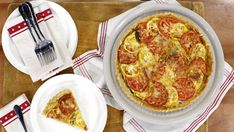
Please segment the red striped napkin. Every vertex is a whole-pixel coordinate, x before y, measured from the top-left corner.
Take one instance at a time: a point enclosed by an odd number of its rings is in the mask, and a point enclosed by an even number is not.
[[[23,115],[24,115],[24,119],[28,132],[30,132],[32,131],[30,122],[29,118],[30,104],[25,94],[22,94],[14,100],[2,108],[0,110],[0,122],[4,128],[5,128],[7,132],[24,132],[24,130],[16,114],[13,110],[14,105],[19,105],[21,107]]]
[[[44,80],[69,67],[72,66],[72,59],[71,54],[66,45],[67,41],[67,37],[61,24],[60,21],[52,9],[47,2],[43,2],[38,5],[34,5],[37,3],[32,3],[36,16],[40,28],[45,37],[53,42],[57,58],[56,60],[51,63],[47,65],[42,67],[38,59],[34,50],[35,50],[35,43],[32,38],[30,33],[23,19],[17,11],[18,15],[12,19],[8,21],[7,21],[6,25],[13,44],[16,48],[20,57],[27,68],[27,71],[31,77],[33,82],[40,80]],[[37,38],[34,30],[32,29],[34,36]]]
[[[117,103],[112,96],[105,82],[103,72],[103,57],[106,41],[111,32],[115,26],[124,17],[134,9],[133,8],[124,13],[119,15],[104,22],[99,25],[98,40],[98,49],[89,51],[76,58],[73,65],[74,73],[81,75],[91,80],[99,87],[105,98],[108,105],[109,105],[120,110],[123,110]],[[228,90],[230,89],[234,82],[234,72],[232,67],[227,63],[225,63],[225,71],[223,79],[223,83],[220,88],[217,92],[214,99],[210,105],[195,117],[189,120],[182,122],[178,121],[177,123],[168,125],[152,124],[144,122],[134,117],[128,113],[124,111],[123,118],[123,126],[126,131],[131,132],[151,132],[160,131],[167,132],[165,131],[172,132],[185,131],[187,132],[194,131],[200,127],[217,108]],[[153,1],[146,2],[137,6],[136,9],[140,6],[152,6],[155,4],[167,3],[170,4],[179,4],[174,0],[155,0]]]

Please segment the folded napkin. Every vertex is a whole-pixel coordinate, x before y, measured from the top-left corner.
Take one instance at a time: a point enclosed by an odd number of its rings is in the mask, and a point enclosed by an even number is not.
[[[14,100],[2,108],[0,110],[0,122],[4,128],[5,128],[7,132],[24,132],[23,126],[21,125],[20,121],[17,116],[13,109],[14,105],[19,105],[21,107],[24,118],[25,124],[27,128],[28,132],[31,132],[32,130],[29,118],[30,104],[25,94],[22,94]]]
[[[27,70],[31,77],[33,81],[33,82],[37,81],[41,79],[44,80],[54,75],[64,69],[68,67],[72,66],[72,59],[71,54],[66,45],[68,40],[64,30],[60,23],[57,16],[55,15],[53,10],[49,5],[47,2],[42,2],[42,4],[38,5],[33,5],[37,20],[39,24],[39,26],[42,32],[47,39],[51,40],[54,46],[57,58],[56,60],[49,64],[45,66],[41,66],[39,61],[34,50],[35,48],[35,43],[32,38],[30,33],[20,13],[14,18],[9,21],[8,21],[7,25],[8,31],[13,43],[16,47],[19,54],[24,64],[27,68]],[[32,28],[32,30],[35,37],[36,39],[37,37],[34,30]]]
[[[106,100],[107,104],[117,109],[122,110],[122,109],[117,103],[112,96],[105,82],[103,72],[103,57],[105,45],[108,38],[113,29],[119,22],[123,18],[130,13],[134,8],[124,13],[119,15],[104,22],[99,25],[98,40],[98,50],[92,50],[85,53],[78,57],[74,61],[74,66],[73,64],[74,73],[81,75],[93,81],[100,89],[104,96]],[[223,80],[223,83],[220,88],[216,95],[216,97],[211,104],[198,115],[198,116],[183,122],[179,121],[177,123],[168,125],[153,124],[147,123],[136,118],[131,115],[125,111],[123,115],[123,128],[128,132],[143,132],[164,131],[162,132],[168,131],[172,132],[185,131],[194,131],[200,127],[208,118],[219,105],[225,94],[230,89],[234,82],[234,72],[231,66],[227,63],[225,63],[225,72]],[[154,0],[156,1],[151,1],[140,4],[136,8],[143,6],[153,6],[156,4],[166,3],[171,4],[175,4],[180,5],[174,0]]]

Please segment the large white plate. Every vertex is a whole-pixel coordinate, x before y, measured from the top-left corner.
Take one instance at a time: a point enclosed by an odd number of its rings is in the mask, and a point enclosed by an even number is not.
[[[77,47],[78,37],[77,29],[75,24],[69,13],[62,7],[59,5],[53,2],[49,1],[31,1],[32,5],[35,6],[41,4],[42,2],[46,2],[50,5],[51,9],[54,13],[54,16],[59,18],[61,25],[65,30],[65,31],[67,38],[66,37],[68,43],[66,44],[73,57]],[[13,18],[19,16],[18,9],[15,9],[10,15],[7,19],[4,25],[2,33],[2,42],[3,50],[5,54],[6,57],[13,66],[22,72],[28,74],[28,69],[24,64],[17,50],[10,37],[6,26],[7,22]]]
[[[104,61],[104,75],[109,89],[115,99],[121,106],[125,110],[132,115],[142,120],[150,123],[161,124],[165,125],[187,120],[199,115],[214,99],[214,95],[218,90],[222,82],[222,78],[224,70],[224,58],[222,48],[218,38],[215,32],[210,26],[202,17],[190,10],[181,6],[166,4],[168,5],[156,5],[156,4],[149,7],[140,7],[133,10],[130,15],[127,15],[127,17],[120,21],[111,34],[108,40],[107,44],[105,48]],[[165,113],[153,111],[139,105],[131,100],[125,95],[116,78],[115,71],[115,54],[120,43],[122,37],[127,31],[130,27],[132,25],[139,20],[147,16],[160,12],[166,12],[168,11],[173,12],[186,18],[197,25],[201,30],[206,35],[210,42],[210,46],[212,53],[214,61],[213,67],[213,71],[209,80],[208,84],[203,93],[192,105],[184,109],[172,112]]]
[[[31,106],[30,114],[30,118],[33,128],[34,132],[66,132],[64,131],[71,132],[78,132],[83,130],[75,128],[65,124],[45,117],[41,114],[49,100],[59,92],[65,89],[69,88],[72,92],[80,109],[83,116],[88,127],[88,132],[102,132],[105,126],[107,118],[107,109],[105,100],[102,94],[95,84],[89,80],[81,76],[72,74],[63,74],[65,75],[60,75],[50,79],[43,84],[38,90],[34,96]]]

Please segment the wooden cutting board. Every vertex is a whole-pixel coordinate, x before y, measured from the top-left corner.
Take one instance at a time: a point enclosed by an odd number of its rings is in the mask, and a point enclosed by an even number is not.
[[[139,2],[92,2],[94,3],[88,2],[74,2],[72,3],[70,2],[58,3],[65,8],[71,15],[76,24],[77,28],[79,32],[78,40],[79,44],[76,52],[74,58],[87,51],[93,49],[97,48],[97,39],[98,25],[99,23],[115,16],[141,3]],[[5,59],[4,62],[4,66],[3,89],[3,103],[0,105],[1,107],[11,101],[15,98],[25,92],[30,101],[31,100],[36,91],[43,82],[32,83],[32,82],[29,76],[24,74],[16,69]],[[122,122],[123,118],[123,112],[108,106],[108,118],[106,126],[104,132],[122,132],[124,131]],[[181,4],[186,7],[196,12],[202,16],[204,16],[204,7],[203,3],[199,2],[194,2],[182,1]],[[204,132],[208,131],[208,126],[207,121],[196,131],[200,132]],[[9,5],[8,10],[9,15],[20,3],[14,3]],[[62,72],[65,73],[72,73],[72,69],[68,69]]]

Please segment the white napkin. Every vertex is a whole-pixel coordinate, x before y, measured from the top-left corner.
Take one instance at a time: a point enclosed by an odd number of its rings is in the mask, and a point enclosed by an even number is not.
[[[116,24],[118,24],[121,19],[130,13],[134,8],[124,13],[119,15],[104,22],[99,25],[98,40],[98,50],[92,50],[85,53],[78,57],[74,61],[74,66],[73,64],[74,73],[81,75],[91,80],[99,87],[103,94],[106,100],[107,104],[117,109],[122,110],[122,109],[117,103],[112,96],[105,82],[103,72],[103,56],[105,44],[109,36]],[[223,81],[223,85],[220,87],[220,91],[218,91],[215,100],[202,112],[198,116],[186,121],[182,122],[178,121],[178,123],[168,125],[152,124],[144,122],[134,117],[128,113],[124,111],[123,118],[123,128],[128,132],[151,132],[155,131],[160,132],[160,131],[164,132],[166,131],[170,132],[187,131],[194,131],[200,127],[208,118],[219,105],[225,94],[230,89],[234,82],[234,72],[231,66],[227,63],[225,63],[225,72]],[[136,8],[143,6],[153,6],[156,4],[166,3],[171,4],[179,4],[174,0],[154,0],[156,1],[151,1],[143,3],[135,7]]]
[[[20,56],[21,56],[22,60],[27,68],[28,71],[33,81],[33,82],[37,81],[41,79],[44,80],[54,75],[64,69],[68,67],[72,66],[72,60],[70,52],[66,46],[67,40],[67,38],[63,28],[59,22],[58,18],[54,14],[54,13],[53,9],[49,6],[47,2],[42,2],[42,4],[38,5],[33,5],[34,9],[39,25],[40,28],[42,32],[47,39],[51,40],[54,46],[57,58],[56,60],[49,64],[45,66],[41,66],[39,61],[34,50],[35,48],[35,42],[34,42],[28,29],[27,28],[26,24],[23,19],[19,14],[14,18],[7,23],[8,31],[13,43],[16,47]],[[32,30],[35,37],[36,39],[37,37],[33,29]]]
[[[29,118],[30,112],[30,104],[25,94],[22,94],[14,100],[2,108],[0,110],[0,122],[4,128],[5,128],[7,132],[24,132],[23,126],[21,124],[16,114],[13,109],[14,105],[19,105],[21,107],[24,119],[25,124],[28,131],[29,132],[33,131],[32,130]]]

